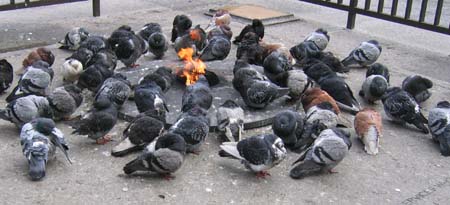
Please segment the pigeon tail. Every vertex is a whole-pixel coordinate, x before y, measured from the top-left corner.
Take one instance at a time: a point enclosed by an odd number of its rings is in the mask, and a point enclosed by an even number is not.
[[[9,115],[7,110],[5,109],[0,109],[0,119],[6,120],[7,121],[11,121],[11,117]]]
[[[336,101],[336,103],[341,110],[348,112],[353,115],[356,115],[360,110],[360,109],[354,106],[351,107],[342,103],[338,101]]]
[[[309,160],[307,160],[291,169],[290,173],[290,177],[294,179],[300,179],[308,175],[320,172],[322,170],[322,166],[318,164],[313,161]]]
[[[352,57],[354,56],[350,55],[341,61],[344,66],[344,67],[348,67],[350,65],[357,64],[357,61]]]
[[[450,126],[448,126],[444,134],[438,138],[439,140],[440,145],[440,149],[441,155],[446,156],[450,156]]]

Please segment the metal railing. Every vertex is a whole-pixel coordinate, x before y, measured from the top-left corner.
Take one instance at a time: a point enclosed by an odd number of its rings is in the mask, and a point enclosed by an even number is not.
[[[360,6],[358,0],[347,0],[345,3],[344,0],[299,0],[301,1],[337,9],[346,11],[348,12],[347,25],[347,29],[354,29],[356,16],[358,14],[380,19],[428,30],[440,33],[450,35],[450,22],[446,22],[444,27],[441,21],[442,9],[444,5],[444,0],[437,0],[436,7],[431,11],[427,12],[429,0],[422,0],[419,11],[419,15],[413,18],[411,14],[413,9],[413,0],[406,0],[406,5],[402,5],[404,9],[403,15],[399,15],[400,12],[399,7],[399,0],[391,0],[390,10],[388,12],[384,12],[385,8],[385,0],[375,0],[377,4],[375,5],[376,9],[370,9],[373,7],[371,0],[362,0]],[[433,17],[433,21],[429,23],[425,21],[426,16],[429,16]],[[400,2],[404,4],[404,1]]]
[[[16,0],[10,0],[9,4],[0,5],[0,11],[4,11],[11,10],[27,8],[43,6],[58,4],[68,3],[84,1],[89,1],[87,0],[33,0],[35,1],[25,0],[20,2],[16,2]],[[93,16],[100,16],[100,0],[93,0]]]

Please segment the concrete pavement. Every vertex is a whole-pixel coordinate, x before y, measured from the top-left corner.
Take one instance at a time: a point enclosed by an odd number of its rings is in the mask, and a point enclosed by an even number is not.
[[[70,134],[71,129],[63,123],[58,123],[58,127],[63,130],[71,147],[70,154],[75,164],[69,166],[60,154],[57,160],[49,164],[46,178],[40,182],[31,182],[27,177],[27,163],[21,152],[17,129],[11,124],[1,120],[0,149],[0,176],[2,183],[0,187],[0,200],[6,204],[112,204],[147,204],[151,202],[173,204],[257,204],[400,204],[447,204],[450,199],[450,161],[439,154],[438,146],[432,142],[430,135],[425,135],[410,127],[406,128],[390,122],[382,110],[382,106],[380,102],[374,107],[383,114],[384,135],[380,154],[374,157],[366,155],[360,142],[353,138],[354,145],[349,154],[336,169],[340,173],[309,177],[302,180],[292,180],[288,175],[291,163],[297,159],[298,155],[290,153],[285,161],[270,171],[272,176],[265,180],[258,180],[237,161],[218,158],[218,143],[215,134],[211,133],[199,156],[188,155],[182,168],[175,174],[176,180],[166,181],[152,174],[129,177],[123,174],[122,167],[137,154],[121,158],[112,158],[109,153],[114,142],[103,146],[95,145],[89,139]],[[444,99],[449,100],[450,90],[450,37],[372,19],[358,17],[357,29],[351,31],[343,29],[345,21],[341,12],[329,9],[319,9],[315,6],[292,0],[280,1],[271,0],[262,2],[253,0],[233,1],[162,1],[131,0],[127,1],[111,0],[102,2],[102,17],[92,18],[90,2],[85,2],[6,12],[0,12],[0,49],[31,46],[40,43],[55,43],[73,26],[84,26],[94,34],[107,35],[122,24],[129,24],[136,30],[148,22],[157,22],[161,24],[165,33],[169,36],[173,17],[179,13],[189,14],[195,24],[207,25],[209,18],[202,14],[209,8],[241,3],[253,3],[295,14],[303,21],[267,27],[265,40],[269,42],[280,42],[290,47],[303,40],[308,33],[319,27],[325,27],[330,31],[331,41],[326,49],[343,58],[362,41],[376,38],[382,43],[383,51],[379,61],[391,68],[391,85],[400,85],[402,80],[408,75],[416,73],[430,77],[434,83],[431,99],[423,104],[425,113],[439,101]],[[0,53],[0,58],[6,58],[17,70],[30,49]],[[359,90],[366,70],[351,70],[347,79],[354,92]],[[68,52],[57,49],[55,45],[49,45],[56,57],[54,68],[57,77],[64,58],[70,56]],[[117,140],[127,123],[121,122],[113,130]],[[238,34],[244,24],[235,21],[231,24],[234,35]],[[246,136],[271,131],[270,127],[247,131]],[[235,61],[236,46],[232,51],[226,61]],[[61,84],[61,78],[56,77],[53,87]],[[152,60],[143,56],[141,62]],[[1,99],[0,107],[5,107],[5,102]]]

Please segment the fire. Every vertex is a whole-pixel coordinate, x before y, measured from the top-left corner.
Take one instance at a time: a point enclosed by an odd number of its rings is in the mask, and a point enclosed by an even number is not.
[[[181,77],[185,77],[186,79],[186,85],[189,85],[194,83],[198,80],[199,76],[205,74],[206,65],[199,59],[198,58],[194,60],[192,56],[193,56],[194,50],[193,48],[182,48],[178,53],[179,58],[183,59],[185,63],[184,69],[181,71],[177,72]]]

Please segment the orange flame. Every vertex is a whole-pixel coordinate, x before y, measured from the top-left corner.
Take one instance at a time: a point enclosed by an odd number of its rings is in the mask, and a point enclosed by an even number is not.
[[[183,59],[185,63],[184,69],[180,72],[181,71],[178,72],[181,77],[185,77],[186,79],[186,85],[189,85],[194,83],[198,80],[199,76],[205,74],[206,70],[206,65],[199,59],[198,58],[194,60],[192,56],[194,52],[193,48],[182,48],[178,53],[179,58]]]

